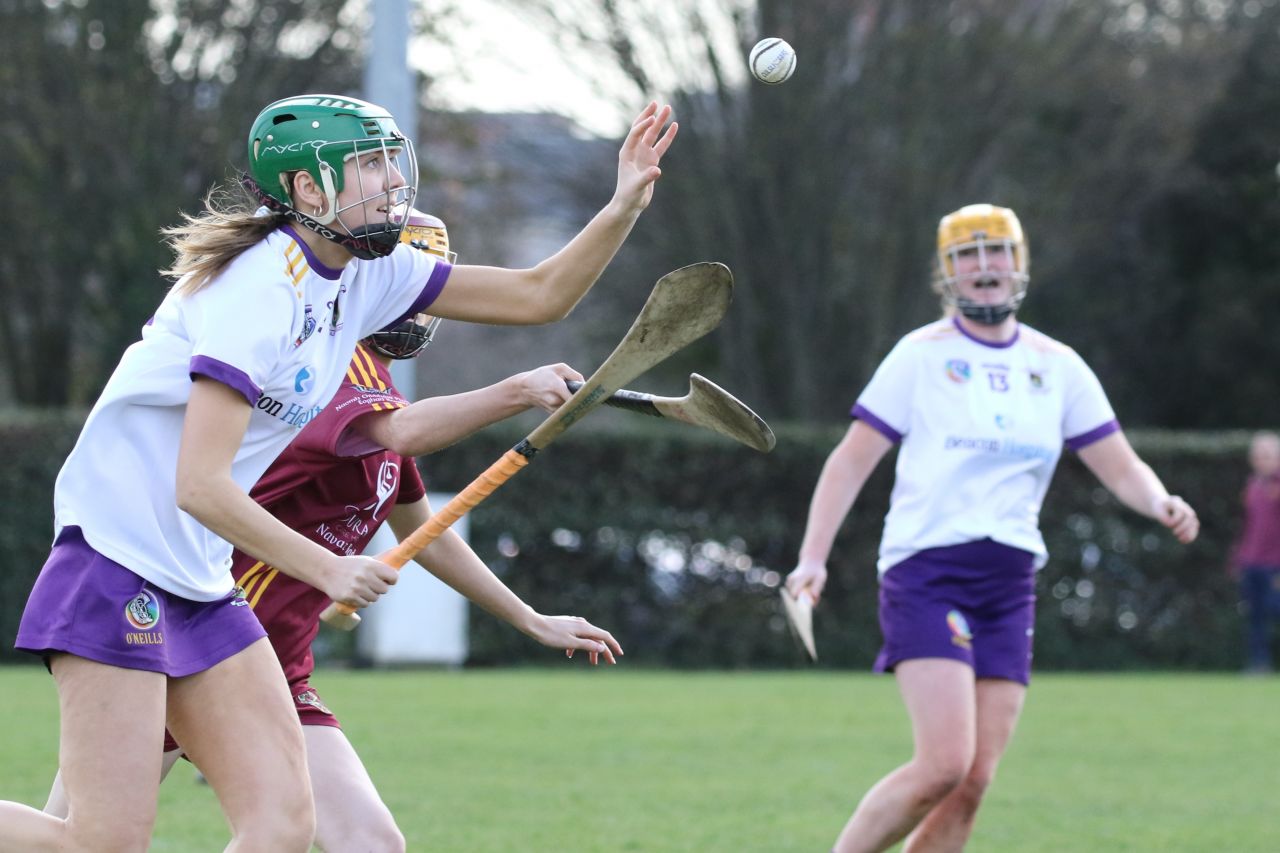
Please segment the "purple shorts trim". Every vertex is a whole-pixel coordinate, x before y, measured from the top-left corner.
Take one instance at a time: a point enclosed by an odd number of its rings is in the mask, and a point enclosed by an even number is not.
[[[885,642],[873,668],[878,672],[891,672],[901,661],[922,658],[949,658],[971,665],[977,678],[1001,678],[1024,684],[1029,683],[1034,623],[1034,554],[985,539],[957,545],[922,550],[890,568],[881,579],[879,617]]]
[[[30,595],[20,625],[15,647],[44,657],[63,651],[110,665],[182,677],[206,670],[265,636],[265,631],[245,601],[234,593],[213,602],[194,602],[159,589],[124,567],[97,553],[86,543],[79,528],[70,525],[61,531]]]

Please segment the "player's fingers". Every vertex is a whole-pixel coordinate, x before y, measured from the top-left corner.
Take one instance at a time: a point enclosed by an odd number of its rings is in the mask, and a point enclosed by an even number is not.
[[[653,148],[659,136],[673,112],[671,105],[664,105],[656,114],[653,121],[645,130],[641,138],[641,143],[647,148]]]
[[[587,630],[579,632],[579,635],[602,644],[602,650],[611,650],[614,654],[621,655],[624,653],[620,645],[610,632],[587,623]]]
[[[655,122],[654,113],[656,109],[656,103],[652,102],[640,115],[632,126],[622,146],[621,153],[625,155],[634,151],[638,146],[646,130]]]
[[[651,100],[641,111],[633,122],[633,127],[639,124],[647,118],[653,115],[658,110],[658,104],[656,100]]]
[[[585,377],[579,371],[566,364],[560,363],[553,366],[553,370],[564,380],[579,381],[585,381]]]
[[[663,156],[670,147],[678,132],[679,127],[678,122],[671,122],[666,131],[662,136],[653,146],[653,151],[659,159]]]

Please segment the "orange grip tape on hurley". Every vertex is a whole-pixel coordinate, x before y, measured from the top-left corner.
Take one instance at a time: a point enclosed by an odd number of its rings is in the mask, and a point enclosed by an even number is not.
[[[419,552],[433,542],[460,518],[485,499],[529,462],[529,458],[512,449],[507,452],[469,485],[396,546],[379,555],[378,559],[396,569],[400,569]],[[342,603],[336,603],[332,606],[344,614],[354,613],[356,609]]]

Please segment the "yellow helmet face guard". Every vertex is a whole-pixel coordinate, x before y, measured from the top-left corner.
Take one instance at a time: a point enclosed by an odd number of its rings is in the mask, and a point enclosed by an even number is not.
[[[442,318],[427,315],[427,323],[419,324],[414,317],[408,318],[393,328],[370,335],[366,342],[375,352],[392,359],[408,359],[418,355],[431,343]],[[451,250],[446,226],[439,218],[414,209],[410,211],[401,229],[400,242],[443,259],[452,265],[457,262],[457,254]]]
[[[1029,277],[1029,251],[1019,220],[1012,210],[988,204],[969,205],[943,217],[938,226],[937,241],[937,259],[943,294],[947,302],[968,318],[987,325],[997,325],[1019,308],[1025,296]],[[1012,282],[1012,294],[1006,302],[992,305],[974,302],[961,296],[960,282],[1007,279]],[[976,253],[978,260],[977,269],[959,275],[957,260],[961,254]],[[1005,257],[1005,264],[993,265],[990,260],[998,255]]]

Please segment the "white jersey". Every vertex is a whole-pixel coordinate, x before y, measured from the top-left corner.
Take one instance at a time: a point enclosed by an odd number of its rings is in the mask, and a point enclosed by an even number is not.
[[[884,359],[851,412],[896,443],[901,442],[890,506],[885,522],[878,564],[881,573],[920,550],[988,538],[1035,554],[1038,569],[1048,558],[1038,526],[1040,509],[1064,443],[1075,451],[1119,429],[1114,413],[1094,373],[1072,349],[1021,323],[1012,342],[996,345],[969,336],[953,319],[943,319],[906,335]]]
[[[213,601],[231,591],[231,545],[176,506],[176,470],[180,437],[194,375],[219,380],[244,395],[253,408],[243,441],[234,458],[230,475],[246,493],[304,425],[321,411],[338,389],[359,340],[427,307],[443,288],[451,267],[429,254],[403,245],[383,260],[353,260],[340,271],[325,267],[287,225],[238,256],[218,278],[193,295],[179,296],[171,291],[143,330],[142,340],[129,347],[91,412],[75,446],[59,474],[55,489],[55,528],[78,525],[92,548],[164,590],[192,600]]]

